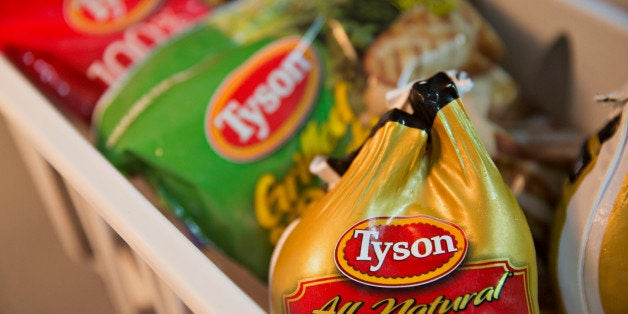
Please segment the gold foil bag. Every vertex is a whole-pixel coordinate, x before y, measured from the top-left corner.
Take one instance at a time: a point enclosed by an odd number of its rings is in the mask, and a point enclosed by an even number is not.
[[[289,230],[276,248],[271,268],[270,293],[272,312],[277,313],[442,313],[471,311],[485,313],[538,313],[537,292],[537,273],[533,243],[524,215],[480,141],[461,103],[455,85],[446,74],[440,73],[427,80],[415,83],[408,98],[412,113],[394,109],[383,116],[370,137],[358,151],[346,160],[330,160],[329,164],[342,177],[326,195],[306,210],[300,221]]]

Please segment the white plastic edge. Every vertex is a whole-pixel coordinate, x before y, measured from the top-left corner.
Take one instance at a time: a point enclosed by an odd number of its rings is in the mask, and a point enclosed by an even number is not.
[[[262,309],[244,293],[206,257],[153,206],[64,118],[53,107],[8,61],[4,56],[0,55],[0,112],[21,130],[30,143],[90,204],[97,212],[171,288],[191,310],[197,313],[264,313]]]
[[[628,106],[624,108],[619,126],[613,142],[603,146],[600,155],[605,154],[611,159],[610,166],[604,177],[602,192],[589,219],[590,224],[585,232],[588,236],[584,248],[584,257],[582,274],[585,290],[584,290],[589,311],[593,313],[600,313],[604,311],[600,294],[599,271],[600,256],[607,223],[617,199],[625,177],[628,175],[628,149],[626,149],[628,142]]]
[[[591,171],[583,180],[567,206],[567,213],[563,227],[560,233],[559,247],[557,261],[558,282],[563,303],[568,313],[603,313],[598,287],[598,272],[600,248],[603,237],[603,230],[609,215],[612,204],[605,204],[609,197],[616,196],[618,188],[627,172],[625,147],[627,143],[628,121],[628,106],[623,111],[622,118],[617,133],[603,145],[595,165]]]

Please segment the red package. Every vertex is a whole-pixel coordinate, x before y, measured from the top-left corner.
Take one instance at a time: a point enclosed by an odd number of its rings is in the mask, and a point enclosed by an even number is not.
[[[170,0],[166,1],[146,0],[34,0],[26,2],[0,1],[0,50],[54,103],[68,110],[89,123],[95,104],[103,93],[125,73],[130,66],[144,57],[155,46],[189,27],[209,12],[210,8],[200,0]]]

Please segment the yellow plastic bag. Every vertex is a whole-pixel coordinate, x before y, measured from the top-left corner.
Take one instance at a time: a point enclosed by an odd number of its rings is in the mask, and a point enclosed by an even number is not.
[[[341,177],[327,195],[312,205],[276,248],[271,270],[271,308],[276,313],[438,313],[469,310],[485,313],[537,313],[537,272],[532,238],[523,213],[480,141],[462,105],[455,85],[446,74],[440,73],[427,80],[414,83],[408,99],[414,113],[394,109],[385,115],[361,148],[347,160],[329,163]]]

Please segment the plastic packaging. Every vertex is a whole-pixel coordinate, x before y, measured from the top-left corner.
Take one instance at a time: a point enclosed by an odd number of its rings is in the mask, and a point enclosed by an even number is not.
[[[287,225],[299,216],[305,207],[323,194],[318,179],[307,171],[310,161],[317,155],[343,155],[359,146],[366,137],[378,112],[366,107],[363,93],[366,82],[361,61],[370,45],[405,9],[392,2],[356,2],[240,1],[220,8],[204,23],[164,45],[138,66],[119,84],[102,98],[95,116],[97,144],[106,157],[127,174],[142,174],[158,191],[165,203],[204,241],[215,245],[265,280],[272,249]],[[461,16],[455,7],[443,16],[422,8],[423,14],[446,22],[446,14]],[[469,4],[461,4],[461,10],[471,11]],[[467,43],[472,51],[476,42],[471,40]],[[437,46],[431,53],[440,54]]]
[[[536,260],[531,234],[521,210],[478,137],[463,107],[454,84],[446,74],[440,73],[429,79],[414,84],[408,99],[413,114],[394,109],[384,116],[364,145],[347,159],[339,162],[330,159],[330,167],[343,176],[324,197],[313,204],[277,246],[272,266],[270,287],[272,312],[299,313],[317,311],[368,313],[372,312],[413,311],[439,312],[469,310],[484,312],[538,313]]]
[[[478,87],[468,93],[477,119],[488,121],[485,116],[490,111],[508,106],[516,96],[516,87],[507,73],[495,65],[503,48],[493,30],[467,2],[453,2],[446,9],[430,6],[430,1],[406,6],[399,1],[347,2],[241,1],[217,9],[205,23],[161,47],[102,99],[95,117],[98,146],[117,167],[129,174],[145,175],[167,204],[204,242],[212,243],[265,280],[272,249],[288,224],[299,216],[305,207],[323,194],[319,181],[306,170],[315,155],[340,156],[359,147],[385,106],[369,104],[379,99],[382,83],[373,92],[373,80],[382,82],[381,75],[398,75],[397,84],[440,67],[462,66],[473,70]],[[400,27],[414,18],[426,31],[426,38],[421,38],[419,48],[400,54],[394,52],[408,49],[408,38],[416,35],[416,28],[401,32]],[[482,136],[495,151],[495,126],[484,122]],[[382,61],[382,51],[386,51],[403,71],[391,74],[387,63]],[[383,67],[371,68],[381,62]]]
[[[347,145],[355,134],[350,127],[355,115],[345,102],[334,101],[334,90],[322,84],[326,55],[312,41],[322,25],[318,21],[305,37],[270,38],[240,45],[209,24],[204,25],[165,45],[138,68],[124,85],[105,96],[94,123],[98,130],[98,146],[111,161],[127,173],[144,174],[174,212],[207,243],[212,243],[265,280],[273,245],[286,224],[297,216],[308,201],[321,193],[316,180],[307,171],[307,165],[314,154],[330,153]],[[342,95],[342,90],[336,88],[336,95]]]
[[[86,122],[90,122],[93,110],[102,94],[125,74],[129,67],[143,59],[154,47],[193,25],[210,11],[210,7],[201,0],[128,1],[124,0],[104,1],[54,0],[36,0],[25,2],[3,1],[0,5],[0,49],[52,102]]]

